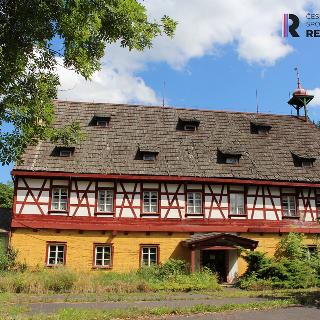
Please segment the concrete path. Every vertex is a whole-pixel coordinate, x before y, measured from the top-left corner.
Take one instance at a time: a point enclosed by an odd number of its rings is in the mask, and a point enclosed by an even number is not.
[[[162,317],[161,320],[320,320],[320,309],[315,308],[301,307],[291,307],[289,308],[285,308],[269,310],[257,311],[241,311],[221,313],[217,313],[199,314],[187,316],[172,316]]]
[[[41,313],[52,313],[56,312],[61,309],[69,308],[82,309],[101,309],[99,310],[108,309],[123,309],[135,307],[141,309],[145,308],[166,307],[180,308],[187,307],[191,307],[198,304],[211,305],[219,306],[232,303],[233,304],[243,304],[257,302],[266,301],[266,299],[260,298],[254,298],[242,297],[240,298],[207,299],[200,298],[191,300],[171,300],[149,301],[133,301],[127,302],[123,301],[117,302],[78,302],[74,303],[64,302],[51,303],[53,302],[45,303],[36,303],[22,304],[30,309],[30,313],[34,314]]]

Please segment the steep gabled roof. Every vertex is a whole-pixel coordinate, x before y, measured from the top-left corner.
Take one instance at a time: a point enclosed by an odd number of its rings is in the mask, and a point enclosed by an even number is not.
[[[50,156],[55,145],[43,141],[38,146],[31,146],[26,149],[20,165],[16,166],[16,170],[87,173],[184,176],[189,177],[213,177],[310,182],[320,182],[320,131],[312,124],[294,116],[204,110],[110,104],[100,104],[59,101],[56,104],[56,126],[60,127],[73,121],[79,121],[86,138],[76,146],[72,158],[62,158]],[[312,168],[295,167],[292,158],[292,150],[299,150],[303,149],[312,150],[316,158]],[[240,163],[235,165],[217,163],[217,150],[236,148],[242,151]],[[139,147],[147,144],[156,146],[159,153],[155,162],[134,160]],[[201,124],[196,132],[188,132],[177,130],[179,118],[197,119]],[[96,114],[105,114],[111,117],[108,127],[101,130],[88,124]],[[268,123],[272,128],[268,135],[256,135],[251,133],[250,126],[252,122],[257,123]]]

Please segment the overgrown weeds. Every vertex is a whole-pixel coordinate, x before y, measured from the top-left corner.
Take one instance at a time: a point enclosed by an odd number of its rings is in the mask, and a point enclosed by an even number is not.
[[[205,269],[200,272],[190,274],[184,261],[176,260],[170,260],[167,262],[158,266],[145,267],[135,272],[123,273],[119,273],[103,270],[95,272],[76,272],[63,267],[48,269],[29,270],[21,272],[13,271],[2,272],[0,276],[0,292],[5,293],[26,293],[35,294],[58,293],[122,293],[167,291],[177,291],[216,290],[220,289],[216,275],[209,270]]]

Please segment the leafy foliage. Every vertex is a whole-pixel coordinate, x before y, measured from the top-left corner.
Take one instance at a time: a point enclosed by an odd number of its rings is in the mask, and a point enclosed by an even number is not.
[[[261,290],[273,288],[305,288],[314,287],[320,284],[320,257],[318,252],[310,256],[308,253],[307,248],[303,243],[303,235],[295,233],[291,233],[281,239],[276,249],[275,256],[271,258],[266,257],[266,253],[245,251],[243,258],[248,264],[245,275],[239,280],[238,285],[242,288],[246,289]]]
[[[56,141],[61,135],[64,144],[70,144],[68,130],[55,130],[52,126],[54,115],[53,101],[57,96],[57,87],[60,83],[56,72],[57,63],[63,63],[65,67],[72,69],[87,79],[91,77],[94,72],[100,69],[100,61],[104,54],[107,45],[117,42],[131,50],[141,50],[152,47],[152,42],[155,37],[164,34],[172,38],[177,23],[167,16],[163,16],[159,21],[149,21],[145,7],[137,0],[2,0],[0,6],[0,126],[7,122],[10,126],[9,130],[0,132],[0,162],[7,164],[18,159],[27,144],[35,144],[42,139],[48,139]],[[71,141],[80,132],[78,126],[73,126]],[[53,45],[54,41],[61,43],[62,48],[58,49]]]
[[[0,183],[0,208],[12,208],[13,200],[13,192],[14,192],[12,183],[8,183],[6,184]]]

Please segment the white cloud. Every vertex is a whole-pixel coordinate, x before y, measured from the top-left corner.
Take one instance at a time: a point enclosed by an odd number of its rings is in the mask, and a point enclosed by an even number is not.
[[[316,88],[314,89],[306,91],[311,95],[314,95],[314,99],[309,103],[309,106],[320,106],[320,88]]]
[[[281,38],[281,25],[283,13],[293,12],[299,16],[303,16],[305,7],[317,2],[309,0],[241,0],[149,0],[143,2],[152,18],[160,18],[163,14],[167,14],[179,22],[174,40],[163,37],[155,39],[153,49],[142,52],[131,52],[116,45],[108,46],[103,62],[102,71],[94,75],[93,80],[89,83],[75,74],[60,68],[59,71],[62,77],[62,89],[72,88],[71,90],[59,92],[59,98],[68,98],[76,100],[88,100],[101,101],[157,103],[158,99],[155,92],[140,78],[136,76],[137,72],[147,68],[149,63],[158,62],[164,62],[177,69],[183,68],[192,58],[200,58],[206,55],[218,54],[221,47],[230,43],[240,58],[251,64],[259,64],[266,67],[272,65],[292,52],[293,48]]]

